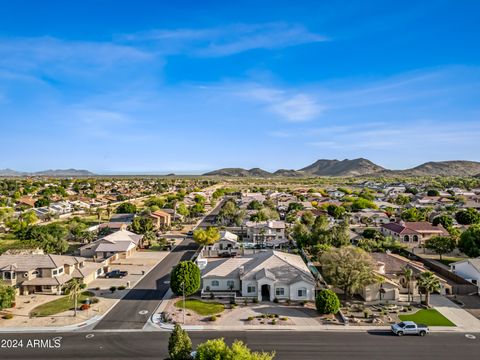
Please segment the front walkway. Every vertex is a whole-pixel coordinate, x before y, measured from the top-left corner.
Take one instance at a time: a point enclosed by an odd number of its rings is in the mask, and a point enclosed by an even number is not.
[[[454,323],[460,330],[467,331],[476,332],[480,331],[480,320],[475,317],[471,314],[454,303],[447,298],[441,295],[433,294],[430,299],[430,304],[443,315]]]

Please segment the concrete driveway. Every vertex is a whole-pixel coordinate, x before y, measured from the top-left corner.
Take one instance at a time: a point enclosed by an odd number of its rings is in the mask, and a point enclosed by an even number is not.
[[[462,329],[465,331],[477,332],[480,331],[480,320],[475,317],[471,314],[454,303],[444,296],[436,294],[431,295],[430,304],[443,315],[454,323],[457,327]]]

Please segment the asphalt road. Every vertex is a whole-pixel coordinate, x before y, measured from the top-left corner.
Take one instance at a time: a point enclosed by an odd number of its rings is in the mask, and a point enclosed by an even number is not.
[[[119,301],[102,319],[95,327],[95,329],[105,330],[106,329],[142,329],[150,316],[151,316],[168,290],[171,269],[181,261],[191,259],[195,252],[198,246],[192,239],[187,239],[182,242],[158,264],[129,291],[124,298]]]
[[[228,343],[236,339],[244,341],[254,350],[276,351],[275,360],[352,359],[359,360],[386,359],[391,360],[404,359],[477,359],[480,352],[480,334],[476,334],[477,338],[473,340],[467,338],[462,333],[441,333],[431,334],[425,337],[409,336],[397,337],[385,332],[368,333],[322,332],[269,332],[251,331],[222,333],[216,332],[191,332],[190,335],[194,344],[213,338],[223,336]],[[137,359],[167,359],[167,345],[169,333],[165,332],[91,332],[93,333],[15,334],[0,334],[0,359],[122,359],[126,358]],[[6,339],[22,340],[22,347],[13,348],[2,346],[10,344]],[[33,340],[43,340],[43,346],[33,347]],[[54,337],[61,337],[60,346],[55,348]],[[53,348],[45,348],[48,344],[49,339]]]

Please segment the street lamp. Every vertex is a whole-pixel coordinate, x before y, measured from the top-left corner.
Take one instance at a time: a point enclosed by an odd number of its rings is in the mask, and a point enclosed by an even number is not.
[[[183,323],[185,326],[185,291],[184,286],[185,288],[185,284],[186,283],[182,282],[182,290],[183,306]]]

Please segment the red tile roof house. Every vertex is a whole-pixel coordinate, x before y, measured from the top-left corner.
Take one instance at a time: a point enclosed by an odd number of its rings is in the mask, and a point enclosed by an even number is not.
[[[434,226],[430,223],[425,221],[419,222],[409,222],[389,223],[381,225],[381,233],[386,236],[391,236],[409,247],[421,247],[426,240],[434,236],[448,236],[449,234],[445,228],[441,225]]]

